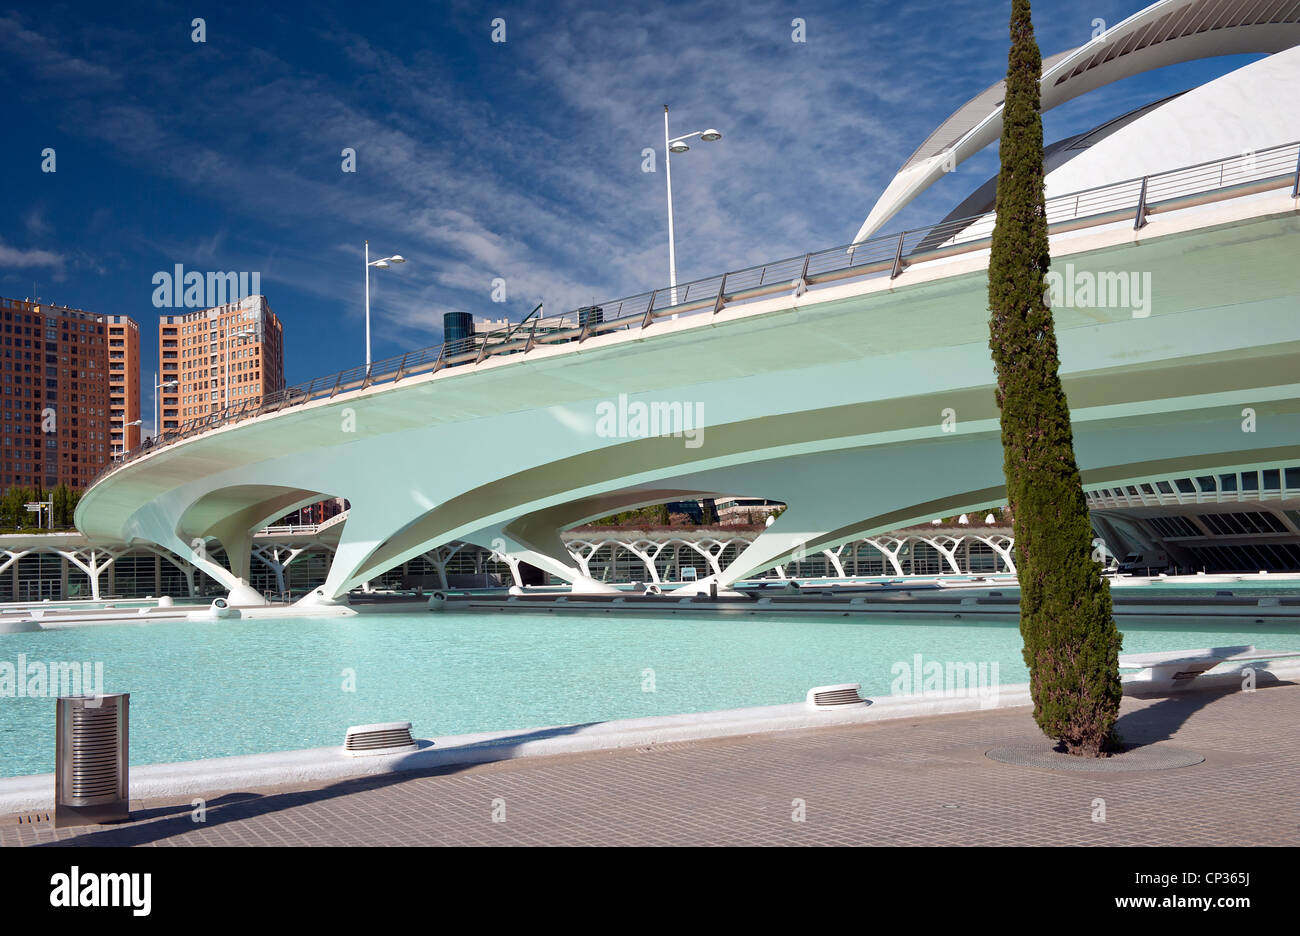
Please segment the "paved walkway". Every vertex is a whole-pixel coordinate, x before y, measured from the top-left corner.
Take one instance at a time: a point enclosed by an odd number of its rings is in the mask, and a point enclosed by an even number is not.
[[[1300,685],[1281,685],[1249,693],[1189,693],[1167,700],[1125,700],[1120,728],[1127,739],[1196,750],[1207,758],[1200,766],[1143,773],[1075,773],[1002,765],[982,756],[989,747],[1040,738],[1026,708],[660,746],[649,749],[519,760],[422,775],[405,774],[343,782],[311,790],[265,790],[217,796],[207,803],[206,822],[192,821],[190,801],[140,803],[136,820],[122,825],[57,829],[51,823],[19,824],[15,817],[0,819],[0,845],[835,845],[1300,845]]]

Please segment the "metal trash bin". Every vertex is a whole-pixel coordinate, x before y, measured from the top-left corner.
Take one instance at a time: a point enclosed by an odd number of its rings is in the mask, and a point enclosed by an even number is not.
[[[129,819],[128,733],[129,719],[129,692],[99,695],[59,697],[56,703],[56,772],[55,827],[94,824]]]

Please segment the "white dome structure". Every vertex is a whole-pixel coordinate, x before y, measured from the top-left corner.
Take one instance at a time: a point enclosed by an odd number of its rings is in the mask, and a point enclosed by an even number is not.
[[[1111,133],[1046,175],[1047,197],[1088,189],[1120,180],[1138,178],[1235,155],[1246,154],[1300,139],[1300,101],[1295,92],[1300,85],[1300,45],[1247,65],[1164,103]]]
[[[1255,53],[1276,54],[1300,47],[1300,0],[1261,3],[1256,0],[1159,0],[1078,48],[1044,58],[1041,85],[1041,110],[1046,111],[1097,88],[1167,65],[1226,55]],[[1297,134],[1285,135],[1300,108],[1295,99],[1296,56],[1288,55],[1263,70],[1249,66],[1196,90],[1206,92],[1141,132],[1134,129],[1182,98],[1174,99],[1124,126],[1107,136],[1159,143],[1120,157],[1121,141],[1048,183],[1048,195],[1146,175],[1153,170],[1137,168],[1143,158],[1167,160],[1162,169],[1199,161],[1187,152],[1205,152],[1204,161],[1296,140]],[[952,113],[906,161],[874,205],[853,242],[862,243],[947,172],[998,139],[1001,132],[1004,86],[1001,80]],[[1267,107],[1275,107],[1285,113],[1259,123]],[[1208,104],[1221,116],[1196,113],[1194,108]],[[1235,106],[1244,109],[1229,120],[1221,115]],[[1232,136],[1232,130],[1250,125],[1246,136]],[[1276,84],[1289,74],[1291,86],[1279,89]],[[1081,177],[1102,180],[1080,185]],[[1173,136],[1160,135],[1176,125]],[[1261,98],[1250,95],[1268,89]]]
[[[1300,45],[1244,66],[1196,88],[1145,105],[1087,131],[1044,147],[1045,193],[1048,200],[1212,162],[1237,159],[1210,171],[1225,173],[1222,183],[1257,175],[1252,155],[1300,140],[1300,101],[1291,90],[1300,85]],[[997,178],[995,174],[958,205],[919,244],[922,248],[986,238],[993,232]]]

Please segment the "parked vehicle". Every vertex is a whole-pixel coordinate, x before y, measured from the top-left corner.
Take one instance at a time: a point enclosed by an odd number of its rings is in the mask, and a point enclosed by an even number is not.
[[[1143,552],[1132,552],[1126,555],[1119,565],[1117,570],[1118,574],[1155,574],[1167,571],[1169,567],[1169,558],[1167,553],[1159,551],[1147,551]]]

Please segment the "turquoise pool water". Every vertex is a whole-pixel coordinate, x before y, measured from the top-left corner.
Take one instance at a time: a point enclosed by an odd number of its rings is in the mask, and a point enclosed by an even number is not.
[[[365,615],[349,618],[135,624],[0,635],[0,661],[102,661],[106,691],[131,691],[131,763],[143,764],[341,744],[347,725],[409,719],[417,736],[511,729],[801,701],[810,686],[859,681],[867,695],[888,693],[895,661],[988,662],[998,662],[1001,683],[1026,682],[1016,623],[942,621],[926,618],[866,622],[842,617],[781,620],[751,617],[421,613]],[[1124,624],[1126,652],[1254,643],[1263,648],[1300,650],[1300,626],[1155,621]],[[53,771],[54,705],[52,698],[0,698],[0,777]],[[355,673],[355,692],[344,691],[345,670]]]

